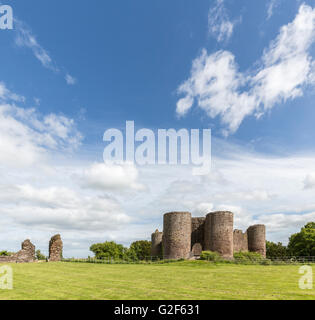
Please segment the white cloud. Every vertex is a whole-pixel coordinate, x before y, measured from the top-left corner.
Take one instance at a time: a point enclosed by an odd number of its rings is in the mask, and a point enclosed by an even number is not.
[[[45,130],[48,131],[51,136],[53,136],[75,148],[81,143],[82,136],[79,132],[75,130],[75,125],[74,120],[61,115],[51,114],[47,114],[43,119],[43,123],[45,126]]]
[[[41,63],[44,67],[56,72],[58,72],[59,71],[49,54],[38,42],[36,38],[32,33],[30,29],[26,26],[26,24],[19,20],[15,19],[15,29],[17,34],[16,37],[15,42],[18,46],[22,47],[26,47],[31,49],[34,55]]]
[[[32,165],[36,163],[42,163],[50,151],[63,150],[67,149],[69,150],[77,148],[80,145],[82,138],[81,134],[77,131],[74,121],[64,116],[54,114],[42,115],[35,109],[30,109],[18,107],[14,104],[9,103],[12,98],[17,101],[22,100],[19,96],[10,92],[2,82],[0,85],[0,107],[0,165],[23,167]]]
[[[33,165],[35,163],[40,163],[46,155],[46,151],[38,141],[46,137],[39,135],[34,131],[12,116],[12,106],[2,104],[0,107],[0,165],[21,167]]]
[[[30,185],[17,185],[15,186],[1,185],[0,188],[1,215],[14,219],[20,225],[36,226],[42,228],[55,228],[60,230],[69,229],[74,230],[78,229],[89,230],[116,230],[119,226],[130,222],[130,218],[125,214],[117,201],[109,196],[93,197],[77,193],[72,190],[64,187],[35,188]]]
[[[35,97],[34,98],[34,102],[38,107],[40,105],[41,101],[39,98]]]
[[[278,214],[264,215],[260,217],[260,222],[266,225],[266,227],[270,233],[275,233],[279,231],[287,230],[290,235],[294,232],[298,232],[300,228],[308,222],[315,221],[315,211],[310,213],[298,214]],[[293,232],[290,234],[289,232]]]
[[[83,187],[88,188],[99,190],[122,190],[126,189],[137,190],[139,191],[144,190],[144,186],[138,182],[138,171],[136,167],[132,164],[116,165],[108,165],[104,163],[95,163],[84,171],[82,179],[82,183]]]
[[[279,5],[280,1],[278,0],[269,0],[269,2],[267,4],[267,20],[269,20],[272,16],[274,12],[274,9]]]
[[[240,192],[232,192],[229,194],[219,194],[215,195],[215,200],[225,199],[227,198],[233,201],[243,200],[250,201],[264,201],[271,200],[273,196],[268,192],[264,190],[252,190],[254,191]]]
[[[216,0],[216,1],[215,5],[211,8],[210,9],[208,15],[208,23],[209,33],[216,38],[218,42],[221,42],[228,41],[232,35],[234,27],[237,22],[237,21],[232,22],[229,18],[227,11],[224,5],[224,0]]]
[[[11,100],[17,102],[25,102],[25,97],[18,95],[17,94],[10,91],[3,82],[0,82],[0,101],[6,101]]]
[[[253,80],[255,86],[254,90],[260,101],[266,108],[271,108],[275,103],[292,99],[303,94],[302,86],[308,82],[311,70],[312,59],[309,50],[315,39],[315,10],[308,6],[302,4],[294,21],[282,27],[279,34],[275,40],[271,42],[269,48],[265,51],[262,59],[264,64],[263,68],[257,74]]]
[[[194,100],[192,96],[188,95],[187,96],[179,100],[177,104],[177,113],[180,115],[184,115],[190,109],[193,104]],[[184,84],[179,90],[181,92],[185,92],[185,91],[184,87],[188,87]]]
[[[314,189],[315,187],[315,174],[309,174],[305,177],[304,182],[304,189]]]
[[[197,99],[198,106],[207,112],[208,116],[212,118],[221,115],[223,124],[227,124],[231,131],[235,131],[238,127],[246,115],[252,113],[255,107],[255,98],[246,92],[240,93],[238,89],[248,81],[245,76],[239,72],[233,56],[230,52],[224,51],[219,51],[209,56],[205,50],[203,50],[201,56],[196,59],[193,63],[191,74],[191,78],[182,84],[177,91],[181,94],[186,94],[186,96],[178,101],[177,106],[177,114],[183,115],[192,107],[194,99]],[[185,109],[181,108],[183,98],[191,104],[185,104]]]
[[[65,79],[68,85],[72,85],[76,84],[77,80],[72,76],[70,74],[66,74]]]
[[[35,109],[26,109],[7,104],[0,104],[0,163],[8,165],[30,165],[42,161],[49,150],[71,149],[75,148],[80,144],[82,137],[76,129],[72,120],[65,117],[52,114],[45,116],[40,115]]]
[[[213,211],[214,205],[213,207],[213,203],[207,202],[203,202],[195,204],[195,208],[192,213],[193,213],[194,216],[204,216],[209,213]]]
[[[44,67],[56,73],[60,72],[60,70],[56,63],[52,58],[49,53],[38,41],[36,37],[32,32],[30,28],[22,21],[15,18],[15,29],[16,33],[15,42],[17,46],[21,47],[25,47],[31,49],[35,57],[42,65]],[[64,77],[67,84],[72,85],[76,84],[77,79],[72,76],[67,72]]]
[[[228,134],[233,133],[238,129],[244,118],[253,115],[258,118],[277,104],[303,95],[303,90],[306,85],[314,84],[313,63],[309,50],[315,39],[315,9],[302,4],[294,21],[282,27],[277,37],[264,52],[259,66],[255,71],[243,73],[238,70],[238,66],[232,53],[227,51],[219,51],[213,54],[208,54],[204,48],[201,55],[193,61],[191,77],[178,88],[178,93],[185,96],[177,102],[177,114],[181,116],[185,115],[193,105],[195,100],[198,106],[205,111],[209,117],[214,118],[219,116],[225,128],[223,133]]]

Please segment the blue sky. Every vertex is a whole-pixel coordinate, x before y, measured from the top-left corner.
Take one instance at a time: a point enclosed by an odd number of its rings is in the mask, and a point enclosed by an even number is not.
[[[178,98],[176,91],[178,87],[189,75],[192,61],[199,55],[202,48],[206,48],[209,53],[219,50],[227,50],[233,53],[241,71],[246,71],[252,68],[262,55],[263,51],[276,36],[281,26],[291,21],[295,16],[299,6],[298,2],[292,1],[288,4],[279,1],[271,17],[266,20],[268,6],[265,1],[252,2],[246,1],[226,1],[225,6],[230,19],[235,22],[233,34],[229,41],[219,42],[208,31],[208,11],[214,1],[180,1],[148,3],[144,1],[136,1],[129,4],[111,1],[104,4],[94,1],[88,6],[77,1],[75,5],[70,1],[64,4],[54,2],[46,3],[32,0],[31,3],[11,1],[15,16],[25,23],[35,36],[39,43],[49,54],[59,72],[50,72],[44,68],[28,48],[17,48],[14,42],[14,31],[3,32],[2,49],[0,54],[1,60],[6,62],[2,69],[3,78],[11,89],[23,93],[29,102],[35,97],[41,100],[40,111],[62,113],[72,118],[80,118],[80,110],[85,110],[85,122],[80,124],[87,143],[97,143],[105,128],[109,126],[118,127],[124,125],[125,119],[134,119],[139,127],[165,128],[174,127],[213,127],[213,135],[220,135],[220,122],[216,119],[208,119],[201,110],[196,110],[188,117],[177,119],[175,109]],[[268,114],[258,121],[253,117],[246,118],[236,133],[229,139],[237,139],[247,142],[258,138],[262,140],[276,139],[282,146],[287,145],[291,148],[313,147],[312,101],[311,91],[303,97],[277,106]],[[72,74],[78,82],[73,86],[65,86],[64,73]],[[267,146],[259,142],[255,147],[259,149]]]
[[[87,255],[89,245],[95,241],[115,240],[128,245],[131,241],[146,238],[161,224],[163,212],[178,209],[191,210],[195,215],[222,208],[235,211],[237,227],[244,229],[251,223],[266,223],[269,239],[286,242],[288,235],[315,217],[314,189],[315,185],[314,142],[314,82],[315,1],[294,1],[274,0],[266,1],[234,0],[112,1],[19,1],[7,0],[1,2],[12,6],[15,21],[13,30],[0,30],[1,50],[0,102],[1,112],[0,175],[3,179],[0,212],[6,225],[0,228],[8,249],[15,250],[22,236],[31,237],[45,252],[50,234],[58,231],[64,236],[67,255]],[[190,177],[186,168],[123,166],[119,168],[108,168],[102,163],[103,133],[108,128],[124,128],[126,120],[134,120],[137,128],[201,128],[211,128],[213,136],[213,172],[207,177]],[[197,66],[194,74],[193,63]]]

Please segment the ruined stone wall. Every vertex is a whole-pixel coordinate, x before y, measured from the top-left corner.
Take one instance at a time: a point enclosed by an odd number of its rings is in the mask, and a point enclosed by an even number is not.
[[[16,263],[16,259],[14,255],[10,256],[1,256],[0,259],[0,263]]]
[[[260,253],[263,257],[266,257],[266,230],[265,225],[252,225],[254,226],[250,226],[247,230],[248,238],[248,247],[249,251],[254,252]]]
[[[35,247],[31,242],[30,240],[26,240],[22,242],[21,249],[21,250],[15,254],[11,256],[5,257],[0,257],[0,263],[25,263],[34,262],[36,258],[35,257]]]
[[[20,250],[17,254],[17,262],[31,262],[35,261],[35,247],[31,242],[30,240],[25,240],[22,244],[22,250]]]
[[[191,246],[193,247],[195,243],[200,243],[201,247],[204,248],[204,229],[206,217],[193,217],[191,220],[192,227],[191,240]]]
[[[25,263],[32,262],[36,261],[35,252],[35,247],[31,242],[30,240],[26,240],[22,243],[21,248],[22,249],[18,252],[10,256],[6,257],[0,257],[0,263]],[[60,235],[56,235],[51,238],[51,239],[49,243],[49,261],[60,261],[62,257],[63,244]]]
[[[229,259],[233,259],[233,213],[228,211],[221,211],[217,212],[209,213],[206,217],[204,238],[205,242],[205,250],[217,252],[223,257]]]
[[[248,250],[248,241],[247,232],[243,233],[242,230],[239,230],[235,229],[233,235],[233,240],[234,252],[247,252]]]
[[[171,212],[164,215],[163,228],[163,249],[164,259],[179,259],[183,258],[186,259],[190,257],[191,247],[191,213],[187,212]]]
[[[156,230],[151,236],[151,256],[154,257],[161,257],[162,255],[162,244],[163,232],[159,232],[159,230]]]
[[[59,261],[62,259],[62,255],[63,243],[61,239],[61,237],[59,234],[52,237],[49,243],[49,261],[55,262],[53,261]]]

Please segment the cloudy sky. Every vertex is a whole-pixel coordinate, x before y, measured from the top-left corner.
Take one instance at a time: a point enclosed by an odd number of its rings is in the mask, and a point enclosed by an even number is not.
[[[162,213],[175,210],[190,211],[196,217],[214,210],[232,210],[235,214],[235,227],[245,230],[250,224],[266,223],[268,240],[287,242],[288,236],[309,221],[315,221],[315,103],[315,1],[190,0],[154,1],[74,1],[6,0],[1,3],[12,5],[14,16],[14,30],[0,30],[0,55],[0,249],[16,251],[24,239],[28,238],[47,255],[48,240],[53,234],[61,233],[64,243],[64,256],[84,257],[90,254],[89,247],[92,243],[113,240],[128,246],[134,240],[147,239],[156,228],[162,228]],[[212,129],[212,171],[205,176],[194,176],[190,166],[153,165],[141,166],[131,164],[105,165],[102,158],[105,145],[103,138],[104,131],[110,128],[124,129],[126,120],[134,120],[136,129],[149,128],[154,131],[165,128]]]

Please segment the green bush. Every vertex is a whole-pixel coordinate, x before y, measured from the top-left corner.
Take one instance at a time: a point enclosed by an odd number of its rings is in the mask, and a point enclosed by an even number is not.
[[[155,262],[158,264],[162,264],[175,263],[179,261],[181,260],[172,259],[164,259],[166,260],[162,260]],[[184,259],[183,259],[180,261],[184,261]]]
[[[115,243],[114,241],[109,242],[107,241],[108,242],[94,244],[90,247],[90,251],[91,251],[95,254],[95,258],[98,259],[112,259],[110,258],[117,259],[122,259],[124,256],[127,249],[123,247],[123,245]]]
[[[271,265],[274,263],[269,259],[264,259],[261,261],[261,265]]]
[[[210,261],[217,262],[222,260],[221,256],[216,252],[208,251],[203,251],[200,256],[200,260],[205,260]]]
[[[285,265],[294,263],[296,262],[292,262],[289,260],[273,260],[272,263],[274,265]]]
[[[131,244],[129,250],[128,248],[127,254],[130,257],[134,258],[134,257],[140,260],[144,260],[146,257],[150,257],[151,255],[151,241],[142,240],[140,241],[136,241]]]
[[[1,251],[0,254],[0,256],[10,256],[11,254],[9,252],[5,251]]]
[[[36,256],[37,260],[46,260],[46,256],[43,255],[40,250],[37,250],[36,252]]]
[[[290,255],[297,256],[315,256],[315,222],[310,222],[303,227],[300,232],[292,235],[289,239],[288,249],[290,254]]]
[[[259,253],[251,252],[237,252],[233,254],[235,255],[234,256],[235,262],[242,263],[247,263],[260,262],[265,259]]]
[[[275,243],[270,241],[266,241],[266,254],[267,258],[283,258],[288,256],[289,254],[287,247],[283,245],[282,244],[281,242]]]

